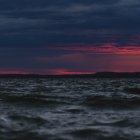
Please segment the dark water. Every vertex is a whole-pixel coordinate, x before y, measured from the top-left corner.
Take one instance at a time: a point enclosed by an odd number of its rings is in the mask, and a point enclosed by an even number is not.
[[[0,140],[140,140],[140,95],[128,93],[123,89],[127,88],[140,88],[140,79],[82,79],[77,79],[0,79]]]

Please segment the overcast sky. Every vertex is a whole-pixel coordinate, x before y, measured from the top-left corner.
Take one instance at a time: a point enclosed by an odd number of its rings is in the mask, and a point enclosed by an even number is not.
[[[131,72],[136,71],[140,71],[140,0],[50,0],[0,0],[0,73],[29,73],[52,74],[63,74],[86,73],[90,73],[102,71],[127,71]]]

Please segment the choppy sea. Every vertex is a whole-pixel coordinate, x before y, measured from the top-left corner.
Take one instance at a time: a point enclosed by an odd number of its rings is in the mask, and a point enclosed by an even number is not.
[[[133,94],[124,89],[133,88],[140,88],[140,79],[103,79],[81,78],[61,78],[31,79],[27,78],[19,79],[14,78],[10,79],[0,79],[0,140],[140,140],[140,93]]]

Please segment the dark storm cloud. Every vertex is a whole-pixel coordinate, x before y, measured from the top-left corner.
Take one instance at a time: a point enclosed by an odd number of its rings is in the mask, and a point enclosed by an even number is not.
[[[105,34],[100,33],[101,39],[100,37],[99,41],[104,42],[104,38],[108,35],[108,31],[110,31],[109,34],[118,34],[117,32],[116,32],[119,28],[121,32],[119,34],[123,34],[122,30],[124,30],[124,34],[127,33],[126,31],[131,29],[136,30],[139,28],[140,21],[138,18],[140,12],[138,4],[140,4],[140,2],[136,0],[105,0],[107,1],[101,0],[79,0],[75,1],[61,0],[58,1],[54,0],[50,1],[42,0],[41,1],[37,0],[21,0],[23,1],[15,0],[0,0],[0,30],[2,34],[1,37],[1,43],[4,46],[8,46],[13,44],[13,46],[30,46],[46,44],[51,44],[52,42],[61,43],[67,43],[80,42],[80,40],[84,40],[84,42],[96,42],[98,39],[89,36],[85,38],[85,35],[77,34],[89,30],[93,31],[92,36],[96,36],[96,30],[104,30]],[[4,41],[8,39],[10,41]]]
[[[140,44],[139,38],[140,30],[140,17],[139,19],[140,11],[140,0],[50,0],[0,0],[0,55],[1,59],[0,61],[0,65],[6,68],[11,67],[16,68],[17,66],[21,68],[36,68],[34,67],[42,68],[46,67],[50,68],[51,64],[44,66],[33,58],[44,57],[56,57],[67,54],[73,53],[75,52],[71,50],[67,51],[64,49],[55,49],[61,46],[68,48],[76,44],[84,44],[86,48],[90,44],[94,44],[93,47],[97,46],[98,47],[102,46],[102,44],[111,43],[113,42],[117,44],[117,47],[132,45],[139,46]],[[55,62],[53,68],[57,68],[59,64]],[[67,61],[65,65],[70,65],[66,67],[72,67],[73,64],[67,64]]]
[[[134,7],[136,6],[134,0],[133,2],[129,1],[113,0],[105,0],[107,1],[101,0],[89,0],[85,1],[85,0],[74,1],[62,0],[57,1],[55,0],[51,1],[41,0],[42,1],[36,0],[21,0],[23,1],[15,0],[1,0],[0,3],[0,10],[1,8],[0,16],[5,23],[6,21],[6,24],[0,27],[9,27],[10,21],[11,20],[13,21],[12,25],[17,26],[17,31],[18,29],[19,25],[21,30],[27,28],[27,30],[29,25],[30,30],[33,29],[38,31],[47,30],[45,31],[52,30],[58,30],[62,29],[71,30],[71,29],[76,30],[92,29],[103,28],[118,28],[131,27],[136,28],[136,27],[132,25],[139,25],[139,20],[137,19],[137,15],[139,15],[139,9]],[[25,26],[27,22],[28,26]],[[132,23],[127,23],[130,22]]]
[[[88,1],[83,0],[75,1],[61,0],[57,1],[55,0],[51,1],[41,0],[42,1],[36,0],[21,0],[23,1],[15,0],[1,0],[0,3],[0,10],[1,8],[0,16],[3,22],[2,22],[0,27],[1,30],[7,28],[8,31],[13,29],[15,31],[17,30],[18,32],[23,31],[27,31],[23,29],[30,29],[30,31],[34,30],[37,32],[46,30],[44,31],[64,30],[72,30],[72,29],[77,31],[82,30],[102,28],[105,29],[115,28],[115,29],[127,27],[127,28],[131,27],[135,28],[139,26],[139,21],[137,18],[139,14],[139,9],[134,7],[136,6],[134,0],[133,2],[117,0],[105,0],[107,1],[101,0],[86,0]]]

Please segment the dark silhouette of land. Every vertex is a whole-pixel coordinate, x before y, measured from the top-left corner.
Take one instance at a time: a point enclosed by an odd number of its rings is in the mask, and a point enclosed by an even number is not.
[[[140,78],[140,72],[132,72],[134,73],[126,72],[98,72],[94,74],[80,74],[64,75],[47,75],[31,74],[0,74],[0,78]]]

